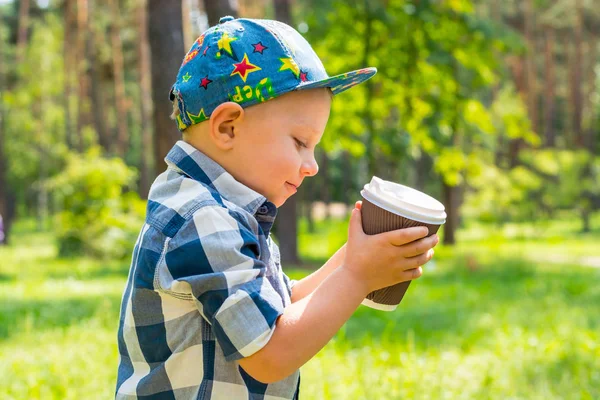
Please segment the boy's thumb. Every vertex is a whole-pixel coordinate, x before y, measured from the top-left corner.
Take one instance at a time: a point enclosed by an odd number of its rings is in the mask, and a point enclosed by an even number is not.
[[[361,210],[355,207],[352,211],[350,218],[349,225],[349,236],[353,236],[360,235],[364,233],[362,225],[362,221]]]

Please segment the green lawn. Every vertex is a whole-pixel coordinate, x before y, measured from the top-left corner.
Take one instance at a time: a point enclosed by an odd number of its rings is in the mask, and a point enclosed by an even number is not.
[[[507,227],[504,231],[473,225],[459,232],[460,245],[453,248],[437,246],[435,261],[426,266],[424,276],[412,284],[400,308],[392,313],[376,311],[361,306],[334,339],[312,360],[302,368],[302,398],[312,399],[600,399],[600,268],[578,266],[580,258],[599,256],[600,230],[584,235],[579,234],[577,220],[565,219],[542,228],[523,225]],[[50,233],[36,233],[26,224],[19,224],[15,237],[15,246],[0,250],[0,399],[105,399],[113,396],[117,364],[116,333],[120,300],[129,262],[106,262],[83,258],[58,261]],[[319,265],[344,241],[347,229],[344,220],[317,224],[315,234],[303,233],[300,239],[301,253],[310,265]],[[308,269],[286,268],[287,273],[297,279],[309,273]],[[600,218],[597,214],[593,226],[600,227]],[[535,235],[536,239],[527,239],[522,233]]]

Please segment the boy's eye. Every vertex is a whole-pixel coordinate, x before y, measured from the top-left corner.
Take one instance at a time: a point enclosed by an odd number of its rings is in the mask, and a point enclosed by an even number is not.
[[[308,147],[305,144],[296,138],[294,138],[294,139],[299,146],[302,147]]]

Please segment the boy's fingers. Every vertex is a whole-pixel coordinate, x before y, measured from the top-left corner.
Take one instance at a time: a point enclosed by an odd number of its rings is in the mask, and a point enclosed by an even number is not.
[[[365,233],[362,227],[362,223],[361,214],[360,210],[355,208],[352,211],[349,224],[349,236],[355,237],[353,236],[357,235],[359,236]]]
[[[429,250],[424,253],[414,257],[405,258],[403,263],[404,265],[403,269],[406,271],[419,267],[425,264],[430,261],[433,256],[433,250]]]
[[[435,234],[428,237],[420,239],[414,242],[401,246],[403,255],[406,257],[413,257],[425,253],[430,249],[436,246],[439,241],[439,237]]]
[[[409,243],[427,236],[428,232],[428,227],[417,226],[419,227],[415,227],[405,228],[383,233],[380,235],[384,235],[386,240],[390,243],[395,246],[401,246],[405,244]]]
[[[417,279],[422,276],[423,272],[422,267],[419,266],[419,267],[402,271],[402,275],[401,277],[402,281],[407,281],[415,279]]]

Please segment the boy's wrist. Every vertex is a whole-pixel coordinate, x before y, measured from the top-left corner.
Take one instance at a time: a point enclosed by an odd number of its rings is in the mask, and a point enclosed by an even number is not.
[[[364,294],[364,298],[365,297],[372,292],[366,280],[362,277],[354,270],[348,266],[348,264],[344,263],[338,268],[339,272],[338,273],[342,275],[351,288],[354,289],[360,293]]]

